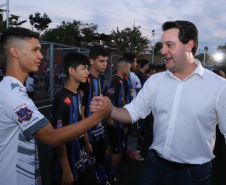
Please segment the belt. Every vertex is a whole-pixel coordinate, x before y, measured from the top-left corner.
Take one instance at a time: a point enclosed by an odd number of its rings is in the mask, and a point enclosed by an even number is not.
[[[196,166],[200,166],[197,164],[190,164],[180,163],[169,161],[159,156],[157,152],[155,150],[151,149],[151,150],[160,161],[161,161],[169,167],[174,168],[180,169],[184,169]]]

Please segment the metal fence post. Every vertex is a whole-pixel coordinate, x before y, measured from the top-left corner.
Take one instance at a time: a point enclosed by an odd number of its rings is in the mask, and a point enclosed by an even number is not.
[[[53,98],[53,82],[54,84],[53,77],[53,43],[50,43],[50,75],[49,73],[50,81],[50,88],[49,86],[50,94],[50,99],[52,102]]]

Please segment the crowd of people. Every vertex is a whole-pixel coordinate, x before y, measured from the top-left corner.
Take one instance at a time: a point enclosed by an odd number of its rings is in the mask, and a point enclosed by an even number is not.
[[[31,76],[40,69],[48,76],[48,67],[47,63],[40,67],[43,57],[40,51],[39,34],[28,29],[17,27],[9,27],[1,36],[1,41],[7,60],[7,68],[5,76],[0,84],[0,169],[1,183],[7,185],[16,184],[42,184],[41,179],[36,138],[53,147],[53,184],[100,185],[116,185],[120,183],[117,178],[119,165],[124,152],[128,158],[138,161],[145,161],[145,165],[140,178],[140,185],[187,185],[210,185],[211,161],[214,157],[213,153],[217,122],[222,135],[226,137],[226,103],[226,80],[218,75],[202,67],[201,63],[194,57],[198,47],[198,30],[193,23],[186,21],[169,21],[162,24],[163,33],[161,40],[163,47],[161,52],[166,64],[161,66],[156,66],[144,59],[138,60],[133,53],[125,53],[117,62],[117,73],[110,81],[105,89],[101,89],[101,81],[100,74],[106,70],[109,53],[103,48],[99,46],[94,46],[90,49],[89,57],[77,52],[70,52],[64,56],[62,65],[66,78],[64,86],[53,101],[51,122],[39,112],[32,99],[34,81]],[[138,137],[145,138],[147,133],[147,127],[152,127],[153,123],[153,142],[145,159],[137,149]],[[154,119],[148,119],[149,115]],[[24,86],[25,80],[27,88]]]

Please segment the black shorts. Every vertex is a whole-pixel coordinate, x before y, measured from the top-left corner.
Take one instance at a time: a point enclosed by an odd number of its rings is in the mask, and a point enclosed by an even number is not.
[[[122,154],[124,149],[123,146],[123,141],[125,137],[125,135],[123,129],[124,128],[113,128],[113,126],[107,125],[106,124],[106,128],[108,137],[108,145],[110,145],[112,150],[112,153],[115,154]]]
[[[96,159],[95,164],[99,164],[104,165],[106,164],[106,144],[105,139],[103,139],[97,142],[93,143],[92,142],[93,151],[93,155],[95,158]]]

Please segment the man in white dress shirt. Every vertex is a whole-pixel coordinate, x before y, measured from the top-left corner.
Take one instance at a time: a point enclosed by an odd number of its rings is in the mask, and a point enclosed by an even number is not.
[[[193,58],[198,48],[198,31],[196,27],[193,23],[186,21],[174,21],[170,22],[165,22],[162,27],[163,33],[161,40],[163,47],[161,52],[166,64],[167,71],[152,75],[146,82],[136,98],[131,103],[126,105],[122,108],[113,107],[111,115],[111,118],[125,123],[132,123],[141,118],[143,119],[152,111],[154,118],[154,139],[147,156],[145,166],[141,176],[140,185],[209,185],[210,181],[211,161],[214,157],[213,152],[215,141],[215,128],[218,121],[220,130],[226,138],[226,80],[208,70],[203,68],[200,62]],[[96,100],[100,100],[101,96],[92,101],[92,111],[98,108],[99,104]]]

